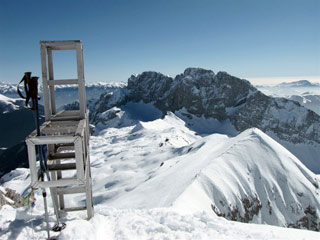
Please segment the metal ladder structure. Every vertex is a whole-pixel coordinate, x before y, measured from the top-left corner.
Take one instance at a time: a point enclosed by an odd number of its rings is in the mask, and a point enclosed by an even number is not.
[[[94,215],[92,196],[92,182],[90,165],[89,142],[90,133],[89,128],[89,116],[86,104],[83,53],[83,46],[81,41],[40,41],[41,53],[44,109],[45,115],[45,121],[40,127],[41,136],[37,136],[36,131],[32,132],[26,139],[27,144],[31,181],[32,188],[50,188],[53,203],[58,211],[71,211],[86,210],[88,220]],[[53,58],[52,51],[76,50],[77,72],[77,79],[54,79],[53,62]],[[79,110],[64,110],[57,112],[55,101],[55,85],[77,85],[78,89]],[[36,149],[38,145],[42,146],[46,146],[46,155],[47,168],[50,173],[50,178],[42,181],[39,177],[40,170],[36,160]],[[84,194],[86,200],[84,205],[80,206],[66,206],[64,197],[68,194]],[[56,216],[60,217],[60,213],[56,212]]]

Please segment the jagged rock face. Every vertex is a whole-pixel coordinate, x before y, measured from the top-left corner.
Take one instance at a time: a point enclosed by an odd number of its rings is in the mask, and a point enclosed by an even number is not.
[[[248,99],[245,105],[234,114],[235,115],[230,116],[231,121],[238,131],[242,131],[248,128],[248,125],[255,127],[257,127],[265,132],[274,132],[280,139],[294,143],[302,143],[313,144],[313,142],[320,143],[320,119],[319,115],[301,106],[299,103],[282,98],[275,98],[269,97],[259,92],[257,92]]]
[[[90,111],[90,122],[96,125],[102,122],[103,124],[103,121],[101,121],[101,114],[116,106],[124,105],[127,101],[127,92],[126,88],[117,88],[112,92],[108,92],[104,94],[101,94],[99,100],[89,102],[88,106]]]
[[[102,113],[113,107],[118,107],[131,101],[136,102],[152,103],[163,112],[164,116],[168,111],[174,112],[184,108],[187,112],[198,117],[213,118],[221,121],[226,120],[230,120],[235,129],[239,132],[252,127],[257,127],[265,132],[275,136],[279,139],[294,144],[300,143],[312,145],[316,147],[320,142],[320,116],[313,112],[303,107],[299,103],[282,98],[275,98],[267,96],[259,91],[247,81],[230,75],[225,72],[218,72],[216,75],[213,71],[197,68],[187,68],[183,74],[178,75],[174,78],[155,72],[144,72],[138,75],[129,77],[127,88],[120,88],[113,93],[109,93],[101,96],[99,101],[92,105],[91,112],[95,112]],[[97,118],[93,116],[93,124]]]
[[[14,190],[7,188],[6,187],[5,192],[2,192],[0,189],[0,208],[1,210],[2,206],[7,204],[9,205],[17,208],[29,204],[29,199],[28,199],[25,201],[21,196],[21,195]]]
[[[173,79],[160,73],[150,72],[145,72],[136,76],[131,76],[128,82],[129,95],[127,101],[142,101],[146,103],[153,102],[164,114],[168,111],[174,112],[184,108],[190,113],[199,117],[203,116],[207,118],[211,117],[221,121],[229,118],[235,129],[240,132],[251,127],[256,127],[261,129],[266,132],[273,132],[280,139],[294,143],[320,143],[320,118],[317,114],[302,107],[299,103],[282,98],[275,98],[269,97],[260,92],[247,81],[230,75],[224,72],[219,72],[216,74],[210,70],[195,68],[187,68],[183,74],[178,75]]]
[[[170,77],[162,75],[164,74],[153,72],[145,72],[137,76],[132,75],[128,80],[128,89],[131,90],[130,99],[137,102],[142,100],[147,103],[155,101],[162,98],[169,90],[174,80]]]
[[[260,126],[262,121],[265,119],[265,114],[271,102],[271,98],[257,91],[256,93],[246,99],[246,104],[237,110],[234,114],[230,116],[230,119],[233,124],[238,131],[240,131],[244,130],[248,128],[248,125],[256,127]]]
[[[217,118],[219,120],[224,120],[228,116],[226,108],[241,105],[246,99],[250,92],[257,91],[249,82],[232,76],[224,72],[218,72],[216,75],[210,70],[195,68],[187,68],[184,73],[177,76],[174,80],[170,77],[165,76],[160,73],[150,72],[145,72],[140,75],[131,77],[128,81],[128,88],[130,91],[129,100],[134,101],[144,101],[145,103],[154,102],[156,106],[164,112],[171,111],[173,112],[182,108],[186,108],[190,113],[200,117],[201,116]]]
[[[213,211],[218,215],[216,216],[221,216],[230,220],[248,223],[252,221],[256,215],[257,217],[262,206],[262,204],[260,201],[257,197],[258,196],[255,196],[251,198],[253,199],[245,198],[241,199],[241,207],[243,207],[244,213],[242,216],[241,211],[239,211],[239,207],[237,205],[233,206],[229,206],[222,202],[221,200],[220,203],[222,205],[226,208],[223,213],[222,211],[215,206],[211,204],[211,207]]]

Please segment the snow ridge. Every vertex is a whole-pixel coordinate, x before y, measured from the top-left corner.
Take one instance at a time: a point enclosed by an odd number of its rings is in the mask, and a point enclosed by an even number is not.
[[[125,238],[138,239],[162,238],[173,239],[206,239],[210,238],[243,239],[253,238],[264,239],[290,238],[303,239],[318,239],[319,233],[313,232],[282,229],[264,225],[246,225],[229,221],[219,216],[238,221],[318,230],[320,210],[319,195],[319,179],[288,151],[261,131],[255,128],[249,129],[234,137],[214,133],[203,138],[190,129],[185,122],[172,113],[168,113],[164,118],[146,122],[137,122],[122,127],[117,124],[117,118],[113,118],[115,127],[100,130],[96,135],[91,137],[90,142],[91,167],[93,180],[93,199],[95,207],[95,217],[89,221],[82,220],[84,213],[69,213],[63,216],[69,226],[60,234],[59,239],[81,238],[86,239],[102,239],[106,237],[113,239]],[[31,216],[30,209],[25,207],[16,209],[6,205],[0,211],[1,226],[5,240],[10,237],[27,239],[32,237],[31,220],[37,230],[34,234],[38,238],[44,238],[46,233],[38,229],[45,229],[43,218],[43,203],[41,199],[41,191],[36,191],[36,205]],[[16,169],[2,178],[0,184],[2,188],[10,188],[21,194],[27,193],[30,180],[29,171],[25,169]],[[66,199],[66,206],[80,205],[84,200],[84,195]],[[54,216],[50,200],[49,201],[50,216]]]
[[[155,170],[146,181],[141,183],[125,194],[117,196],[108,203],[117,208],[126,208],[134,206],[136,208],[172,207],[185,212],[203,211],[237,221],[259,223],[265,223],[280,226],[305,228],[319,230],[320,203],[319,198],[319,181],[314,174],[303,165],[297,158],[275,141],[258,129],[249,129],[233,138],[215,134],[198,140],[192,144],[184,147],[180,154],[161,163],[161,167]],[[146,129],[144,124],[140,124],[134,132],[144,136]],[[160,125],[155,122],[150,124]]]

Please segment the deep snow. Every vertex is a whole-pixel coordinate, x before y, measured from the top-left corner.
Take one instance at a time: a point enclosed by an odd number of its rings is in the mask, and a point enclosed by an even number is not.
[[[299,219],[304,214],[303,209],[309,204],[313,205],[319,215],[319,179],[288,151],[258,129],[250,129],[235,137],[218,134],[202,137],[186,127],[186,123],[170,112],[165,118],[147,122],[140,122],[122,127],[112,127],[105,129],[91,137],[91,161],[93,181],[93,197],[96,215],[89,221],[84,220],[86,212],[78,212],[63,214],[63,221],[67,222],[67,227],[60,235],[60,239],[320,239],[320,233],[306,230],[299,230],[270,226],[232,222],[217,216],[211,205],[215,205],[217,213],[227,213],[234,206],[238,206],[240,217],[246,212],[240,201],[245,197],[257,196],[262,206],[258,214],[253,216],[252,222],[273,224],[282,226]],[[43,204],[40,189],[36,193],[37,202],[34,208],[26,207],[15,209],[7,205],[0,210],[1,239],[41,239],[46,237]],[[27,192],[30,181],[28,169],[16,169],[2,178],[0,183],[2,191],[6,187],[14,189],[21,194]],[[84,201],[84,196],[78,195],[65,199],[68,207]],[[55,223],[51,201],[49,201],[51,226]],[[273,214],[269,215],[268,200]]]

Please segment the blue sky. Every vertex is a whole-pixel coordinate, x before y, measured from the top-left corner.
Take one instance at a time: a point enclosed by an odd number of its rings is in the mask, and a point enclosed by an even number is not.
[[[216,71],[226,71],[233,75],[250,80],[254,83],[277,81],[304,78],[320,82],[320,0],[226,0],[222,1],[210,0],[160,0],[156,1],[150,0],[85,1],[81,0],[29,0],[0,0],[0,82],[18,82],[25,71],[31,71],[36,75],[41,76],[40,54],[39,40],[68,40],[81,39],[84,45],[85,75],[87,82],[104,81],[108,82],[119,81],[127,81],[131,74],[151,70],[174,76],[182,72],[188,67],[200,67]],[[75,74],[75,58],[73,52],[54,54],[54,65],[56,72],[55,78],[69,78]]]

